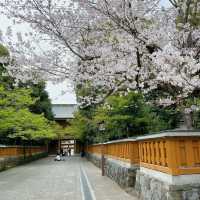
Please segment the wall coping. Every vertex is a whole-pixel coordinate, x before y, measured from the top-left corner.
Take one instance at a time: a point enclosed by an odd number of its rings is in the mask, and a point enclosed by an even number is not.
[[[179,130],[175,131],[171,130],[173,131],[167,131],[155,134],[153,134],[142,136],[137,137],[136,141],[137,139],[137,141],[141,140],[152,139],[158,138],[173,137],[200,137],[200,130],[196,131],[186,130],[188,131],[184,130]]]
[[[103,144],[103,145],[108,144],[120,143],[127,142],[136,141],[137,140],[136,137],[134,138],[129,138],[117,140],[114,140],[103,143],[89,144],[90,147],[90,145],[95,146],[99,146]]]
[[[95,144],[90,144],[87,146],[99,146],[103,144],[106,144],[104,143],[97,143]]]
[[[194,130],[196,131],[190,130],[170,130],[168,131],[164,131],[159,133],[151,134],[140,136],[134,137],[123,139],[118,140],[114,140],[107,142],[103,143],[91,144],[93,146],[98,146],[104,144],[106,145],[107,144],[121,143],[126,142],[131,142],[144,140],[151,139],[161,138],[172,137],[200,137],[200,130]]]
[[[98,146],[104,144],[104,145],[109,144],[120,143],[127,142],[131,142],[144,140],[151,139],[161,138],[172,137],[200,137],[200,130],[171,130],[167,131],[164,131],[159,133],[151,134],[140,136],[134,137],[123,139],[117,140],[113,140],[108,142],[95,144],[90,144],[93,146]]]
[[[5,145],[0,145],[0,148],[41,148],[46,146],[28,146],[14,145],[7,146]]]
[[[137,137],[133,138],[131,138],[116,140],[114,140],[104,143],[105,144],[120,143],[126,142],[137,141]]]

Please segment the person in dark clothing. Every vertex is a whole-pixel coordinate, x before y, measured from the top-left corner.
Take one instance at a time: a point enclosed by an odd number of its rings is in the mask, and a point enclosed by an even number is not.
[[[85,155],[85,153],[83,149],[81,152],[81,157],[83,158]]]
[[[68,155],[71,156],[71,148],[69,148],[68,151]]]
[[[60,152],[61,156],[65,155],[64,154],[64,152],[62,148]]]

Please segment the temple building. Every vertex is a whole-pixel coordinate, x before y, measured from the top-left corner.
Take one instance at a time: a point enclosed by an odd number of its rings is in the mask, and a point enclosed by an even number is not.
[[[63,81],[65,82],[59,83],[47,82],[46,87],[46,91],[48,92],[52,105],[52,109],[54,116],[54,120],[64,128],[69,125],[70,121],[70,119],[73,119],[74,115],[75,110],[76,112],[77,106],[76,95],[72,88],[70,88],[69,84],[67,81]],[[74,154],[75,153],[79,153],[80,151],[79,143],[71,136],[66,133],[66,135],[62,138],[56,138],[55,140],[51,140],[49,143],[49,154],[55,154],[62,149],[66,152],[69,147],[71,149],[71,153]]]

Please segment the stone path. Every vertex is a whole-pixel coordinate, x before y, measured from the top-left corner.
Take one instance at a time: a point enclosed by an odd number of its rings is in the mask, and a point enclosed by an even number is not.
[[[43,159],[33,162],[29,164],[10,169],[6,171],[0,173],[0,199],[5,200],[137,200],[128,194],[124,191],[115,183],[108,178],[101,176],[101,171],[97,168],[91,163],[83,159],[76,157],[67,158],[66,161],[55,162],[51,156],[47,158]]]

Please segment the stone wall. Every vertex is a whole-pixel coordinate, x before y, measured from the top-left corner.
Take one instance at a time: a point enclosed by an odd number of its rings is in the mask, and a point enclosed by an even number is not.
[[[2,171],[12,167],[16,167],[15,166],[30,162],[47,156],[49,155],[45,152],[42,153],[38,153],[31,156],[26,157],[24,158],[23,156],[19,156],[15,157],[17,156],[7,157],[0,157],[0,171]]]
[[[128,163],[106,157],[105,158],[105,175],[112,179],[128,192],[133,194],[142,200],[196,200],[200,200],[200,184],[184,184],[180,185],[170,184],[166,182],[152,176],[150,174],[144,173],[140,170],[138,166],[132,166]],[[101,168],[101,155],[93,154],[86,154],[87,159],[89,160],[98,167]]]
[[[105,175],[112,179],[113,180],[117,183],[123,188],[126,189],[131,187],[133,188],[135,184],[136,170],[137,172],[138,167],[136,166],[132,166],[128,163],[122,161],[116,160],[109,158],[105,157]],[[101,168],[101,156],[99,155],[91,154],[87,154],[87,156],[88,160],[89,160],[98,167]]]
[[[118,160],[115,160],[110,158],[106,158],[105,161],[105,174],[117,183],[123,188],[125,188],[134,187],[135,183],[136,172],[138,168],[137,166],[132,166],[128,163],[123,162]]]
[[[96,166],[101,167],[101,153],[106,154],[105,163],[105,174],[119,184],[123,188],[135,195],[142,200],[200,200],[200,157],[198,156],[200,152],[200,131],[182,130],[170,130],[159,133],[120,140],[112,141],[102,144],[97,144],[86,146],[86,152],[90,152],[92,154],[96,154],[99,156],[93,155],[88,155],[89,158]],[[120,161],[123,159],[127,159],[131,160],[131,163],[136,163],[140,166],[131,166],[129,163]]]
[[[155,200],[199,200],[200,198],[200,184],[189,184],[175,185],[164,182],[153,177],[142,172],[138,171],[136,177],[135,191],[136,191],[138,196],[143,200],[150,200],[148,199]]]
[[[99,168],[101,168],[101,155],[93,154],[86,153],[86,155],[87,159],[93,163],[93,164]]]

